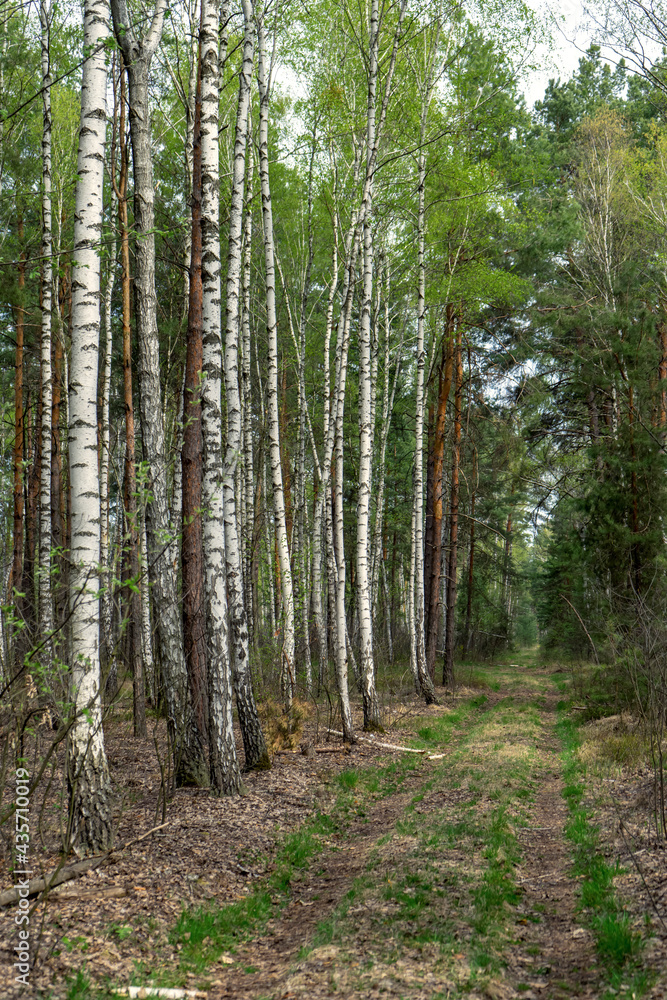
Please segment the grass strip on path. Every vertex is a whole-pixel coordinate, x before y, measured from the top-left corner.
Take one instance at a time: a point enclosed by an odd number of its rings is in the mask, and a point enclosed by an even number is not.
[[[521,854],[517,830],[528,822],[541,762],[536,747],[542,723],[532,700],[507,698],[490,705],[482,694],[467,700],[456,710],[417,724],[416,746],[426,749],[450,748],[444,760],[425,766],[423,787],[413,797],[391,833],[377,843],[364,875],[356,880],[343,902],[324,920],[303,950],[289,986],[291,995],[306,996],[318,958],[335,948],[335,986],[342,997],[372,989],[398,989],[406,997],[426,989],[431,997],[466,997],[489,990],[502,979],[505,957],[514,940],[517,919],[527,920],[514,871]],[[539,922],[539,915],[530,913],[527,918]]]
[[[630,915],[625,911],[614,889],[614,878],[622,872],[617,861],[610,865],[601,854],[598,833],[589,810],[584,806],[585,786],[585,769],[577,754],[579,742],[576,726],[566,713],[567,703],[560,702],[557,728],[563,747],[562,757],[565,785],[562,793],[568,805],[569,819],[564,832],[572,845],[573,873],[581,879],[579,906],[585,923],[593,934],[607,988],[604,997],[625,996],[636,999],[646,993],[652,981],[651,973],[640,965],[639,958],[645,942],[641,934],[633,928]]]

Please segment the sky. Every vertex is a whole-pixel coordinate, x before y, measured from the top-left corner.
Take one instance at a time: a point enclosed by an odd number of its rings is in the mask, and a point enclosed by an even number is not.
[[[540,71],[533,71],[524,83],[524,91],[529,108],[542,97],[550,78],[560,78],[564,80],[570,77],[578,65],[578,61],[591,43],[591,31],[586,29],[583,23],[584,17],[581,4],[575,0],[551,0],[547,4],[536,0],[529,0],[530,7],[539,15],[549,20],[553,42],[551,50],[546,46],[539,46],[536,55],[542,67]]]

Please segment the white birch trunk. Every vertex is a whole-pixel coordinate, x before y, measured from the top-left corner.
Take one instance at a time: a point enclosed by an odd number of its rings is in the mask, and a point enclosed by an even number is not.
[[[345,294],[337,331],[337,351],[340,357],[337,369],[335,409],[330,426],[334,433],[335,483],[333,504],[332,549],[335,553],[336,585],[335,594],[336,644],[336,669],[344,737],[351,742],[356,740],[349,701],[348,676],[348,650],[349,646],[345,608],[346,565],[344,543],[343,478],[344,412],[350,333],[351,314],[354,295],[354,277],[359,249],[359,232],[357,228],[347,265]]]
[[[306,534],[305,530],[306,508],[306,481],[305,466],[307,405],[305,385],[307,304],[310,292],[311,276],[314,253],[313,230],[313,177],[316,135],[313,131],[308,186],[308,210],[307,214],[308,254],[302,292],[299,329],[299,425],[297,479],[297,496],[298,500],[297,523],[298,556],[299,564],[299,592],[305,680],[306,692],[310,694],[312,683],[312,671],[310,641],[309,590],[307,576]]]
[[[395,371],[390,394],[389,389],[389,376],[391,329],[389,314],[389,291],[388,280],[385,282],[385,334],[384,367],[385,374],[383,387],[382,426],[378,467],[378,477],[375,524],[374,530],[371,594],[375,605],[377,601],[378,585],[383,548],[382,539],[384,523],[384,505],[385,483],[386,451],[393,410],[396,389],[400,375],[405,328],[404,323],[397,351]],[[389,624],[388,640],[391,645]]]
[[[201,83],[201,148],[202,194],[201,206],[203,307],[202,316],[203,356],[202,417],[203,465],[202,483],[204,568],[206,601],[206,636],[209,702],[209,769],[211,789],[217,795],[238,793],[241,784],[233,727],[232,704],[232,683],[227,630],[227,602],[225,552],[225,531],[222,501],[222,418],[221,409],[222,353],[221,328],[219,207],[219,59],[218,46],[219,0],[202,0],[200,39]],[[226,25],[228,5],[225,1],[222,17]]]
[[[267,64],[264,25],[265,7],[256,17],[258,50],[257,71],[260,99],[259,151],[260,155],[260,175],[264,237],[266,300],[268,344],[268,377],[267,396],[269,424],[270,458],[276,538],[281,576],[283,611],[283,638],[281,662],[281,686],[287,709],[291,706],[294,690],[294,601],[289,546],[287,535],[280,444],[279,421],[277,320],[275,298],[275,273],[273,227],[268,154],[268,140],[270,81]]]
[[[47,677],[53,653],[50,637],[53,629],[53,609],[51,583],[51,450],[52,370],[51,366],[53,253],[51,177],[51,79],[49,41],[51,3],[41,0],[40,7],[42,85],[43,113],[42,150],[42,288],[40,376],[42,401],[40,507],[38,609],[39,635],[45,643],[43,654],[47,667]]]
[[[100,324],[100,262],[99,243],[102,232],[106,119],[106,64],[105,43],[108,36],[107,8],[103,0],[84,0],[84,54],[81,97],[81,123],[78,152],[72,283],[72,353],[70,383],[69,461],[71,492],[71,550],[70,603],[72,646],[72,697],[77,717],[70,734],[68,762],[70,793],[69,841],[82,853],[94,853],[110,848],[112,834],[111,788],[102,728],[100,661],[99,656],[99,573],[100,509],[97,452],[97,389]]]
[[[277,634],[276,610],[276,596],[274,584],[274,578],[272,570],[271,522],[268,502],[267,483],[267,465],[266,448],[262,448],[261,457],[261,489],[260,494],[263,522],[265,527],[264,538],[266,554],[266,568],[270,601],[269,617],[272,644]],[[255,359],[259,393],[260,415],[263,437],[266,426],[266,415],[264,401],[264,392],[258,354],[256,352]]]
[[[155,279],[155,239],[154,194],[148,89],[150,64],[161,37],[166,0],[157,0],[148,31],[138,39],[129,18],[126,0],[110,0],[116,39],[122,51],[128,75],[131,108],[130,125],[133,157],[135,230],[138,236],[135,245],[135,276],[134,283],[139,361],[140,414],[143,448],[147,466],[147,490],[150,497],[146,509],[149,560],[155,604],[160,610],[157,620],[158,655],[165,686],[177,784],[208,784],[207,767],[189,696],[173,545],[168,542],[171,535],[167,487],[167,463],[160,377],[160,362]]]
[[[244,17],[244,39],[243,60],[240,75],[232,175],[226,293],[226,330],[224,366],[227,412],[227,435],[223,482],[227,585],[229,594],[232,656],[237,703],[244,744],[246,770],[268,768],[269,759],[254,699],[250,672],[249,641],[244,595],[242,556],[239,540],[236,500],[238,494],[236,480],[241,450],[242,415],[239,388],[239,339],[244,177],[254,49],[253,21],[250,0],[242,0]]]
[[[251,139],[250,130],[251,120],[248,114],[248,134],[246,142],[246,201],[244,216],[242,270],[242,317],[241,321],[242,339],[241,387],[244,449],[243,454],[245,505],[244,566],[243,578],[245,587],[245,607],[251,646],[256,647],[257,639],[257,627],[253,573],[254,568],[255,522],[255,495],[252,420],[250,297],[251,285],[253,171],[254,156],[247,154]]]
[[[418,293],[417,316],[417,370],[414,468],[413,478],[414,490],[414,524],[412,536],[414,573],[414,624],[411,639],[414,644],[414,659],[411,651],[411,658],[415,664],[419,688],[428,705],[436,701],[433,683],[427,669],[426,656],[424,612],[425,608],[423,548],[423,442],[425,351],[424,334],[425,292],[425,156],[422,146],[419,155],[418,226]],[[425,130],[422,124],[422,139]]]
[[[322,548],[331,459],[330,455],[328,468],[321,470],[319,491],[315,507],[313,530],[312,585],[313,610],[318,641],[319,664],[318,669],[318,690],[324,684],[328,655],[328,639],[322,599]],[[330,347],[333,324],[333,314],[335,294],[338,281],[338,230],[334,219],[334,241],[331,284],[330,284],[327,309],[323,357],[324,377],[324,441],[329,441],[331,405],[330,366]],[[329,590],[329,598],[333,598],[333,591]]]
[[[101,636],[104,652],[104,665],[108,670],[112,657],[113,646],[112,627],[112,603],[111,590],[113,575],[109,570],[109,481],[110,459],[110,394],[112,349],[113,345],[111,312],[113,290],[115,281],[116,249],[116,240],[114,236],[109,257],[107,280],[104,298],[103,312],[106,341],[103,373],[100,382],[101,435],[100,448],[100,496],[101,518],[100,550],[101,584]],[[112,184],[111,191],[111,218],[115,219],[117,198]],[[116,693],[115,673],[114,682],[111,686],[112,695]]]
[[[148,549],[146,529],[145,503],[142,499],[140,510],[140,551],[139,555],[140,565],[141,611],[141,636],[144,673],[148,686],[153,706],[157,706],[157,696],[152,633],[148,563],[147,558]]]
[[[359,487],[358,491],[356,564],[357,568],[357,599],[361,652],[361,673],[364,713],[364,730],[382,730],[379,706],[375,684],[375,669],[373,651],[373,629],[368,558],[369,552],[370,504],[373,443],[373,430],[371,424],[372,390],[371,381],[371,318],[373,283],[373,250],[371,218],[373,199],[373,164],[372,157],[376,140],[375,110],[378,66],[379,26],[379,0],[372,0],[369,27],[369,63],[366,146],[367,152],[367,197],[363,207],[363,282],[361,315],[358,335],[359,355]]]

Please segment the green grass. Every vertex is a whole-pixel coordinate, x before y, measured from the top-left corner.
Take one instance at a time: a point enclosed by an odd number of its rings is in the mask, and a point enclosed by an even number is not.
[[[418,726],[419,746],[440,747],[447,743],[450,753],[440,762],[431,765],[419,790],[413,793],[402,817],[395,823],[393,836],[397,838],[400,861],[388,864],[382,850],[393,838],[388,834],[379,839],[363,880],[355,882],[355,899],[362,898],[367,913],[376,913],[373,955],[375,962],[390,967],[401,954],[416,948],[436,946],[446,967],[455,953],[466,952],[469,972],[453,974],[461,977],[456,995],[465,996],[501,971],[503,950],[512,939],[515,910],[522,897],[513,872],[521,854],[515,828],[526,819],[524,800],[532,796],[536,777],[531,756],[514,762],[496,760],[490,755],[484,770],[471,764],[471,746],[480,740],[490,749],[492,745],[484,735],[485,726],[511,725],[512,738],[521,743],[534,724],[537,732],[541,723],[534,706],[507,698],[488,709],[488,697],[483,694],[465,700],[457,709]],[[315,936],[301,954],[302,960],[313,947],[335,944],[344,949],[353,941],[358,927],[349,915],[350,899],[346,898],[318,927]],[[417,811],[431,793],[465,787],[468,793],[466,800],[441,809]],[[409,765],[406,761],[376,771],[380,791],[392,786]],[[467,859],[460,868],[440,861],[453,851],[457,857],[463,849]],[[494,793],[494,805],[483,812],[479,809],[481,795]],[[366,779],[361,776],[355,790],[360,793]],[[366,989],[370,983],[360,980],[359,990]],[[350,780],[342,775],[343,785]]]
[[[303,823],[299,829],[285,836],[279,846],[276,857],[274,871],[268,879],[253,888],[247,897],[222,907],[209,904],[183,911],[169,939],[179,952],[178,963],[165,968],[141,967],[136,978],[143,983],[148,978],[154,986],[184,986],[189,971],[201,975],[209,965],[225,954],[233,956],[241,945],[254,936],[261,934],[269,919],[278,915],[289,901],[292,884],[298,881],[324,848],[323,841],[342,836],[351,818],[365,815],[367,797],[389,795],[397,790],[410,772],[423,766],[423,760],[411,756],[411,760],[397,760],[385,768],[362,770],[350,769],[340,773],[334,780],[337,791],[335,803],[327,813],[318,812]],[[344,902],[346,912],[352,897],[349,892]]]
[[[67,1000],[87,1000],[91,995],[91,983],[84,971],[79,970],[75,976],[67,978]]]
[[[414,747],[430,750],[447,746],[447,756],[433,763],[418,755],[406,754],[383,767],[348,769],[331,780],[336,799],[325,813],[319,812],[279,842],[271,874],[243,898],[225,907],[208,904],[183,912],[169,939],[179,955],[170,965],[156,961],[138,966],[134,982],[168,986],[193,985],[192,974],[199,975],[223,955],[237,956],[243,943],[262,934],[266,926],[289,902],[293,885],[322,864],[321,855],[339,841],[344,849],[355,849],[345,838],[351,821],[363,818],[371,802],[402,791],[408,778],[414,779],[405,809],[390,831],[377,839],[362,873],[354,880],[338,906],[321,921],[297,959],[303,962],[313,948],[334,944],[341,946],[336,973],[340,982],[342,970],[358,977],[358,993],[370,987],[372,977],[421,949],[458,984],[451,993],[432,995],[460,999],[485,990],[491,979],[500,975],[515,938],[515,925],[523,895],[514,875],[521,853],[516,829],[527,822],[543,764],[534,742],[544,730],[541,695],[550,685],[544,674],[528,677],[529,695],[524,697],[516,671],[501,664],[487,668],[475,665],[477,688],[510,690],[517,692],[492,704],[483,692],[460,702],[454,710],[420,720]],[[564,793],[569,809],[567,835],[572,846],[574,872],[579,877],[582,920],[591,929],[612,990],[630,983],[639,998],[649,980],[637,962],[643,942],[617,900],[613,885],[618,866],[608,864],[598,851],[598,836],[584,807],[584,787],[574,727],[565,716],[562,703],[559,722],[566,782]],[[69,985],[68,1000],[89,1000],[109,993],[92,993],[84,970]],[[361,918],[364,922],[364,965],[350,973]],[[432,795],[464,789],[463,796],[442,806],[427,806]],[[552,679],[565,696],[569,691],[570,677],[557,673]],[[540,904],[520,914],[538,924]],[[131,929],[118,925],[109,929],[121,942]],[[236,966],[239,976],[254,971],[247,958]]]
[[[322,850],[322,838],[330,835],[338,826],[332,817],[319,813],[295,831],[285,836],[278,850],[274,872],[264,884],[255,888],[246,898],[222,907],[207,905],[184,911],[170,937],[171,942],[180,950],[179,968],[167,974],[182,982],[186,971],[203,972],[208,964],[226,953],[234,954],[240,944],[261,931],[271,917],[277,914],[289,902],[291,883],[298,881],[313,859]]]
[[[488,700],[486,695],[481,694],[465,701],[459,708],[440,717],[429,721],[428,725],[417,729],[418,740],[412,742],[416,749],[435,749],[443,747],[451,742],[454,733],[471,714],[485,705]]]
[[[617,863],[609,864],[600,853],[598,831],[592,822],[590,813],[584,806],[584,770],[577,757],[578,735],[573,721],[565,715],[566,704],[560,703],[560,716],[557,726],[563,748],[565,788],[562,793],[568,804],[569,818],[564,831],[572,846],[573,872],[580,880],[579,908],[583,921],[593,933],[600,962],[607,983],[608,995],[613,996],[623,984],[636,998],[642,996],[650,984],[650,978],[637,962],[645,943],[641,934],[633,928],[630,915],[625,911],[615,891],[614,879],[622,871]]]

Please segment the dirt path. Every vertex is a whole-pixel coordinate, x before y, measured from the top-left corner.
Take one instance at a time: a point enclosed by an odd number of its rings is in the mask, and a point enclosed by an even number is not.
[[[339,905],[368,862],[369,855],[379,838],[392,829],[403,813],[419,782],[413,780],[402,793],[383,800],[371,809],[364,822],[356,821],[350,825],[347,836],[347,845],[323,858],[318,871],[294,887],[291,901],[279,918],[271,921],[262,937],[250,943],[239,952],[235,968],[221,966],[219,984],[211,992],[211,998],[249,1000],[264,996],[296,997],[299,986],[306,985],[309,997],[330,996],[330,982],[326,974],[332,964],[330,956],[317,955],[307,964],[315,975],[297,976],[291,984],[292,991],[287,987],[301,949],[315,931],[318,924]],[[239,977],[238,967],[258,970]]]
[[[353,753],[281,756],[268,776],[252,776],[249,795],[230,804],[182,793],[171,807],[170,820],[182,840],[198,829],[201,852],[190,860],[178,841],[145,842],[146,854],[125,860],[114,880],[144,893],[143,913],[129,888],[125,899],[49,904],[44,934],[52,951],[35,975],[33,996],[67,1000],[101,1000],[112,996],[112,986],[131,983],[192,988],[213,1000],[319,1000],[324,997],[411,1000],[551,1000],[607,998],[603,966],[577,909],[578,883],[572,876],[570,850],[563,831],[569,814],[563,796],[561,746],[556,730],[558,696],[550,676],[532,666],[496,665],[471,672],[455,696],[429,709],[417,701],[406,703],[383,739],[396,747],[419,743],[430,753],[420,756],[359,744]],[[272,895],[266,913],[240,930],[240,943],[227,933],[224,946],[204,937],[198,960],[190,932],[174,930],[181,906],[219,914],[229,902],[242,909],[267,885]],[[285,889],[270,881],[282,864],[274,842],[304,830],[315,846],[305,861],[292,864]],[[324,816],[319,827],[298,824],[319,809]],[[65,978],[76,965],[82,970],[75,983]],[[279,828],[272,841],[270,818]],[[646,996],[662,997],[657,986]]]
[[[406,812],[425,786],[429,791],[416,807],[417,816],[456,815],[457,807],[471,802],[469,791],[450,788],[434,778],[435,764],[411,775],[400,793],[375,803],[363,823],[354,822],[347,831],[346,846],[322,859],[318,871],[299,884],[287,909],[269,924],[266,933],[240,950],[233,967],[218,966],[212,973],[211,1000],[249,1000],[306,997],[403,997],[412,1000],[451,996],[561,1000],[566,997],[594,998],[602,995],[591,935],[576,921],[576,883],[570,875],[570,857],[563,833],[568,811],[562,796],[558,740],[555,734],[556,696],[550,693],[544,699],[536,738],[522,741],[537,752],[531,775],[538,787],[527,825],[516,827],[522,857],[514,875],[521,901],[505,913],[510,930],[503,932],[501,965],[488,977],[471,970],[466,945],[471,943],[464,916],[456,915],[455,947],[446,954],[431,941],[415,948],[404,940],[386,948],[393,931],[382,918],[383,908],[376,884],[401,875],[401,866],[415,867],[415,838],[402,834]],[[357,906],[342,917],[340,934],[331,943],[303,952],[321,924],[331,918],[366,868],[373,852],[380,855],[374,886],[369,887]],[[475,722],[477,729],[508,694],[502,690],[489,695]],[[452,923],[452,898],[446,891],[433,904],[444,926]],[[535,698],[535,687],[515,685],[512,696],[516,709]],[[496,791],[492,786],[474,802],[476,812],[483,815],[493,808]],[[468,853],[451,849],[445,862],[450,866],[471,870]],[[453,743],[465,733],[466,724],[454,736]],[[377,843],[391,840],[391,851]]]
[[[567,820],[567,807],[562,795],[563,786],[559,757],[561,746],[554,733],[557,698],[549,695],[547,710],[542,713],[544,732],[540,746],[545,762],[530,824],[519,831],[523,858],[516,878],[524,893],[523,907],[528,914],[540,914],[540,923],[534,923],[524,917],[522,929],[517,928],[517,948],[510,956],[507,971],[508,979],[516,984],[527,983],[532,989],[521,992],[524,998],[542,997],[547,1000],[569,997],[593,998],[601,996],[596,956],[590,933],[576,920],[576,883],[570,874],[571,858],[564,836],[564,827]]]

